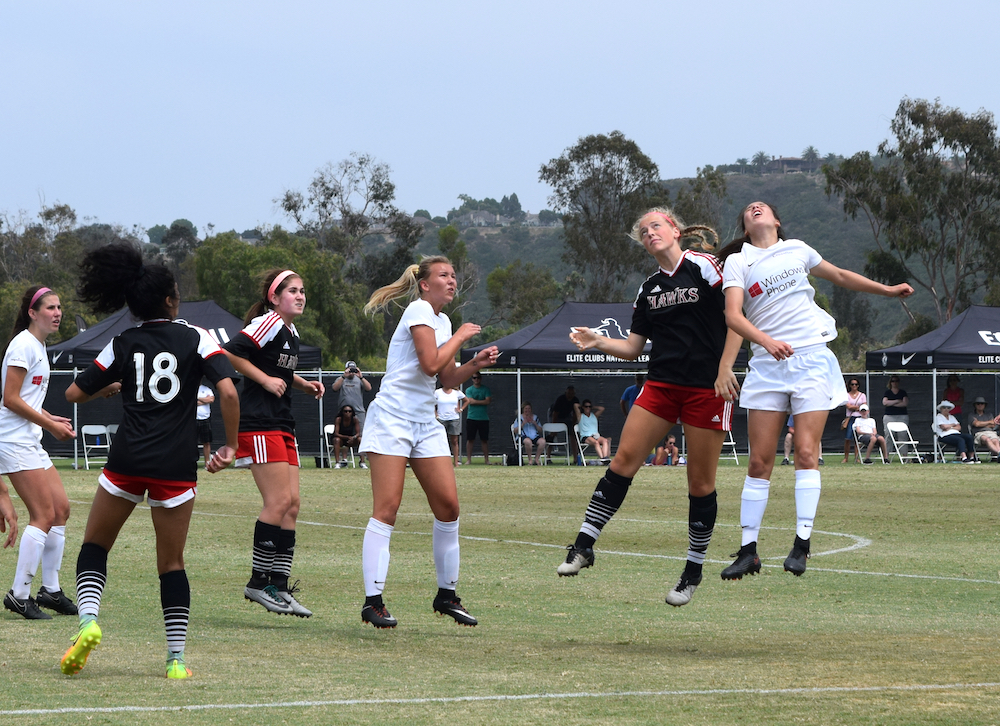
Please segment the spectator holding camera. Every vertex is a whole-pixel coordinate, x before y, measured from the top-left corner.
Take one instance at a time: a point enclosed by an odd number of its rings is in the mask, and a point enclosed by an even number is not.
[[[338,411],[347,406],[353,409],[354,415],[358,422],[359,431],[363,429],[365,418],[364,393],[371,391],[372,385],[363,375],[354,361],[348,361],[343,374],[335,380],[332,386],[332,390],[340,394],[338,402]],[[361,464],[366,460],[364,454],[360,454]]]

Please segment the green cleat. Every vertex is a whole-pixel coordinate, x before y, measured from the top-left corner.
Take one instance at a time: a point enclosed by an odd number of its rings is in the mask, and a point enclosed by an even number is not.
[[[101,643],[102,632],[96,620],[91,620],[81,627],[79,632],[73,643],[62,658],[60,667],[62,672],[67,675],[74,675],[83,669],[85,665],[90,652]]]
[[[172,658],[167,661],[166,679],[184,679],[192,677],[192,671],[186,667],[183,658]]]

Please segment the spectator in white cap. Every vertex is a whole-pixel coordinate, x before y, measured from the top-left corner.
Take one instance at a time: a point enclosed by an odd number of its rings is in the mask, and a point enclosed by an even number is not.
[[[346,363],[344,373],[333,382],[332,390],[340,393],[337,411],[342,410],[345,405],[353,408],[355,417],[358,423],[358,429],[363,430],[365,420],[364,393],[372,390],[372,384],[363,375],[355,361],[350,360]],[[365,464],[365,454],[359,454],[361,464]]]
[[[987,400],[981,396],[974,399],[974,411],[968,415],[968,428],[973,437],[975,446],[985,446],[991,453],[993,461],[1000,463],[1000,436],[996,433],[997,426],[1000,421],[1000,416],[994,417],[992,413],[986,410]]]
[[[962,433],[960,422],[951,414],[956,405],[947,400],[943,400],[937,405],[938,412],[935,417],[932,426],[942,445],[954,447],[962,463],[975,463],[974,446],[972,436],[966,433]]]
[[[859,407],[860,416],[855,420],[854,429],[858,436],[860,446],[867,446],[863,459],[864,464],[872,464],[871,452],[876,444],[880,447],[883,458],[883,463],[890,464],[885,438],[877,433],[876,421],[870,417],[869,405],[865,403]]]

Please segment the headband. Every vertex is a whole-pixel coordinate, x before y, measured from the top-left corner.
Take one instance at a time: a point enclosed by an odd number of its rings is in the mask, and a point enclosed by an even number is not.
[[[51,288],[45,287],[40,287],[32,297],[29,306],[30,310],[40,298],[45,295],[52,292]]]
[[[662,212],[658,211],[653,211],[648,214],[657,214],[664,218],[669,223],[677,229],[679,229],[676,223],[667,215]]]
[[[269,288],[266,301],[270,303],[270,297],[275,294],[276,290],[280,283],[288,277],[297,274],[292,270],[285,270],[277,275],[272,282]]]

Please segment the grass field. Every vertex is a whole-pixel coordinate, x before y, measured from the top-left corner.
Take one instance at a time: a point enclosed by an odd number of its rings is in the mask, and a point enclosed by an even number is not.
[[[381,632],[361,623],[360,549],[370,507],[368,471],[303,469],[303,501],[293,579],[301,578],[301,600],[317,614],[308,620],[272,615],[242,598],[259,498],[248,473],[231,471],[202,478],[186,556],[194,596],[187,652],[194,679],[168,682],[162,675],[165,646],[148,511],[136,510],[113,551],[100,620],[105,638],[82,673],[70,679],[57,665],[76,629],[75,617],[30,623],[4,611],[0,616],[0,724],[177,724],[603,724],[1000,724],[1000,551],[1000,468],[994,465],[824,466],[823,493],[808,573],[798,579],[780,569],[794,536],[793,470],[777,466],[759,551],[766,565],[759,576],[726,583],[717,576],[739,545],[739,499],[745,469],[729,462],[719,466],[720,513],[703,583],[690,605],[674,609],[662,600],[684,566],[687,503],[683,469],[642,470],[623,507],[598,543],[596,565],[574,578],[557,578],[554,571],[574,537],[600,469],[463,466],[458,472],[462,510],[462,577],[458,592],[481,625],[467,629],[430,612],[436,584],[430,548],[431,518],[416,480],[409,482],[393,539],[386,602],[401,625]],[[97,472],[62,471],[74,507],[62,582],[71,595],[77,554]],[[17,553],[0,552],[2,588],[9,586]]]

